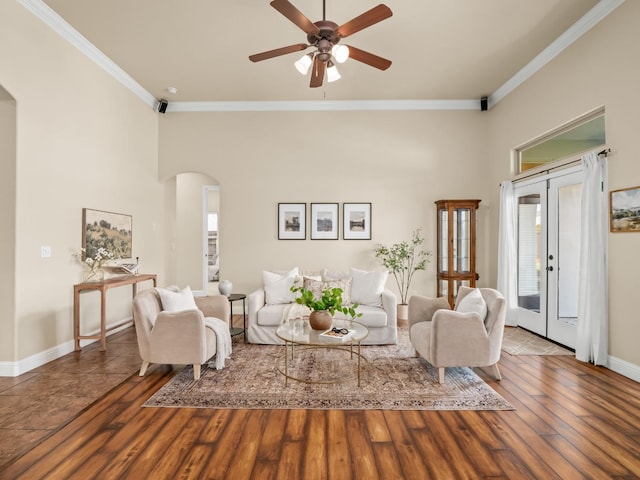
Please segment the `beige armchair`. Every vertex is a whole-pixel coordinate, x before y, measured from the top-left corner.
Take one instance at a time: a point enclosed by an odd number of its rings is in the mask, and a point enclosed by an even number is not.
[[[408,309],[410,340],[417,353],[438,369],[438,381],[444,383],[445,367],[485,367],[497,380],[501,379],[497,363],[500,358],[506,311],[506,303],[501,293],[494,289],[480,288],[481,295],[486,303],[487,313],[484,319],[477,312],[463,313],[451,309],[445,298],[430,298],[419,296],[412,296],[409,301]],[[456,302],[458,306],[464,297],[475,289],[460,286]]]
[[[143,360],[139,375],[143,376],[150,363],[193,365],[195,381],[200,378],[201,365],[216,354],[219,348],[219,341],[215,328],[220,333],[228,336],[228,320],[230,316],[230,307],[227,297],[220,295],[199,298],[195,298],[198,309],[175,312],[162,311],[162,302],[156,289],[148,289],[137,294],[133,300],[133,313],[140,354]],[[225,334],[224,329],[222,319],[227,326]],[[177,287],[172,289],[178,291]]]

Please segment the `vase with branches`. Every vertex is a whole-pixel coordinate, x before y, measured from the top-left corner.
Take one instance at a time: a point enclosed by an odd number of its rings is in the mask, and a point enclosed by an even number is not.
[[[376,258],[380,259],[383,266],[388,269],[393,276],[400,294],[400,304],[406,305],[410,286],[414,275],[418,271],[424,271],[431,260],[432,256],[432,252],[423,249],[424,238],[419,227],[413,232],[411,241],[403,241],[390,246],[378,245],[374,250]]]

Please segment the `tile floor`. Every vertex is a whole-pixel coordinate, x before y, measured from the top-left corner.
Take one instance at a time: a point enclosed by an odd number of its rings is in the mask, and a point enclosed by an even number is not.
[[[82,352],[73,352],[49,363],[17,377],[0,377],[0,468],[14,458],[31,449],[52,432],[68,422],[82,410],[133,374],[139,369],[141,362],[138,352],[135,330],[131,327],[108,337],[107,342],[107,351],[101,352],[97,342],[83,348]]]

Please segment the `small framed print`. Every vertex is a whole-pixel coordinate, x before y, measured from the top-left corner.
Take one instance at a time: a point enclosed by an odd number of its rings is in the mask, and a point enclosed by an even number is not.
[[[311,233],[310,235],[312,240],[324,239],[331,240],[338,240],[338,234],[339,214],[338,203],[311,203]]]
[[[372,203],[343,203],[343,239],[348,240],[371,240],[371,217]]]
[[[612,233],[621,232],[640,232],[640,186],[620,190],[610,191],[610,230]]]
[[[278,239],[283,240],[306,240],[306,203],[278,203]]]

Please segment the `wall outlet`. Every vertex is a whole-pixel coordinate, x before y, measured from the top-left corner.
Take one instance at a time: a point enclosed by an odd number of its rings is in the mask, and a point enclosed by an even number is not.
[[[41,258],[47,258],[52,256],[52,251],[51,246],[41,246]]]

